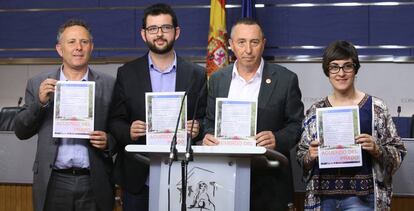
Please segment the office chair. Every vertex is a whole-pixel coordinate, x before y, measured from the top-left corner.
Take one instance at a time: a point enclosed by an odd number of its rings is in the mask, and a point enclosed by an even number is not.
[[[21,109],[20,104],[21,104],[22,98],[20,97],[18,102],[18,106],[16,107],[4,107],[1,109],[0,116],[0,131],[14,131],[14,119],[16,115]]]
[[[411,118],[410,125],[411,123],[410,128],[410,138],[414,138],[414,113]]]

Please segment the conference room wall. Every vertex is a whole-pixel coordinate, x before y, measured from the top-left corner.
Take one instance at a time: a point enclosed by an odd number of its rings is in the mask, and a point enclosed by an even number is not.
[[[298,55],[321,55],[321,48],[311,49],[294,48],[298,46],[325,46],[334,40],[341,39],[348,40],[357,45],[370,47],[362,50],[365,55],[414,56],[413,46],[414,28],[409,26],[414,25],[414,5],[410,4],[395,6],[336,6],[331,3],[344,2],[350,2],[346,0],[315,0],[311,1],[297,0],[256,0],[256,4],[264,4],[264,8],[256,8],[257,18],[262,24],[264,32],[268,38],[266,56],[281,55],[285,56]],[[9,1],[2,0],[0,4],[0,26],[3,30],[0,34],[0,58],[54,58],[58,57],[54,51],[57,27],[69,18],[83,18],[90,24],[95,36],[95,48],[94,57],[116,57],[135,56],[145,52],[145,45],[139,38],[139,30],[144,7],[154,2],[150,0],[127,0],[123,1],[109,0],[99,0],[83,1],[79,0],[59,1],[17,0]],[[204,57],[208,37],[210,5],[210,0],[160,0],[172,5],[177,14],[182,31],[176,46],[180,49],[182,55],[195,57]],[[236,7],[226,9],[227,29],[241,16],[241,9]],[[304,3],[312,3],[329,4],[324,6],[304,7],[292,7],[287,5],[294,3]],[[401,45],[405,48],[393,47],[387,49],[377,48],[381,45]],[[241,0],[226,0],[227,5],[240,5]],[[382,2],[370,0],[365,2]]]
[[[397,116],[397,107],[402,106],[401,116],[411,116],[414,112],[414,85],[413,81],[414,77],[414,64],[406,63],[363,63],[357,76],[356,83],[356,87],[361,90],[384,99],[389,107],[390,111],[393,116]],[[0,107],[11,106],[16,106],[19,97],[24,97],[26,84],[27,80],[34,75],[44,71],[57,69],[59,65],[0,65]],[[331,87],[328,80],[324,75],[320,63],[281,63],[298,74],[302,97],[306,110],[314,101],[331,93]],[[122,64],[99,64],[97,65],[91,65],[92,68],[106,73],[115,77],[117,68]]]

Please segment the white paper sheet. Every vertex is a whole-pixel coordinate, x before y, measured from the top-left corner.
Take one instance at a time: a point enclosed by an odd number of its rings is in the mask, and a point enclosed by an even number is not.
[[[184,96],[184,92],[151,92],[146,94],[146,121],[147,125],[146,132],[146,139],[147,145],[170,145],[172,139],[174,134],[181,105]],[[188,100],[184,99],[182,112],[180,117],[179,124],[177,132],[177,145],[185,145],[187,136],[186,129],[187,105],[187,101]]]
[[[94,115],[95,93],[95,82],[91,81],[58,81],[55,88],[54,103],[53,137],[64,138],[81,138],[88,139],[90,132],[94,131]]]
[[[217,98],[216,101],[215,131],[215,137],[219,139],[221,145],[242,145],[255,146],[256,144],[254,137],[256,135],[257,113],[257,101],[237,100],[225,98]]]
[[[317,137],[321,144],[318,151],[318,156],[319,168],[330,168],[353,167],[362,165],[362,153],[361,146],[355,143],[355,136],[360,135],[359,114],[359,110],[358,106],[343,106],[341,107],[334,107],[320,108],[316,110],[317,118]]]

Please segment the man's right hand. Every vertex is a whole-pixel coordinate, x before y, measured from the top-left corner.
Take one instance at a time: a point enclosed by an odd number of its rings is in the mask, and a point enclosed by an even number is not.
[[[210,134],[206,134],[204,138],[203,137],[203,141],[202,144],[206,146],[214,146],[219,144],[219,143],[218,139],[214,137],[214,136]]]
[[[55,91],[55,87],[57,82],[57,80],[49,78],[47,79],[46,79],[40,84],[39,91],[39,100],[42,105],[46,105],[50,98],[50,97],[49,93],[53,93]]]
[[[131,140],[135,141],[138,140],[139,137],[147,135],[146,134],[146,123],[142,121],[138,120],[135,120],[131,125],[130,130],[130,134]]]

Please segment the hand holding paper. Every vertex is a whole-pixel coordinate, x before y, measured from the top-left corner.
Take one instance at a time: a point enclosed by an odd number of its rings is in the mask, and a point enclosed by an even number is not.
[[[379,150],[379,146],[376,143],[374,139],[371,135],[366,134],[362,134],[355,137],[357,144],[361,144],[362,149],[365,150],[373,156],[377,158],[380,154]]]
[[[203,145],[210,146],[214,146],[219,144],[219,142],[217,138],[210,134],[206,134],[204,138],[203,139]]]
[[[94,131],[90,133],[90,142],[92,146],[102,150],[105,150],[107,147],[107,136],[105,132],[103,131]]]
[[[55,91],[55,87],[57,82],[57,80],[49,78],[47,79],[46,79],[40,84],[39,91],[39,100],[42,105],[44,105],[48,102],[50,97],[49,93],[53,93]]]
[[[198,137],[197,136],[199,133],[200,125],[199,127],[199,122],[196,120],[194,120],[194,123],[191,136],[192,136],[192,138]],[[187,124],[187,133],[190,134],[191,130],[191,128],[193,120],[188,120],[186,124]]]
[[[259,133],[258,132],[255,137],[257,144],[257,146],[261,146],[270,149],[276,149],[276,140],[274,134],[270,131],[263,131]]]
[[[309,150],[309,154],[311,161],[315,160],[318,156],[318,149],[320,145],[320,142],[316,140],[314,140],[310,143]]]
[[[136,141],[139,137],[144,136],[145,136],[146,132],[146,123],[142,121],[138,120],[135,120],[131,125],[130,130],[130,134],[131,140]]]

